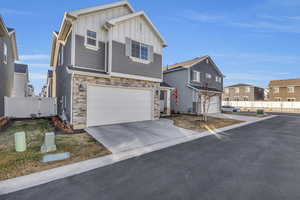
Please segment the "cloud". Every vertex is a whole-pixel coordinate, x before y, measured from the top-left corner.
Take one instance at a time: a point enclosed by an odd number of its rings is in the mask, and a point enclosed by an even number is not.
[[[51,57],[47,54],[28,54],[26,55],[22,55],[20,56],[20,60],[24,61],[31,60],[43,60],[47,59],[47,60]]]
[[[0,8],[0,13],[4,15],[30,15],[34,14],[32,12],[19,10],[4,8]]]
[[[47,76],[46,73],[30,73],[29,76],[30,79],[33,80],[46,80]]]
[[[233,23],[229,23],[233,26],[235,26],[243,28],[255,29],[255,30],[263,32],[277,32],[294,33],[300,33],[300,25],[298,24],[282,24],[267,22],[255,22],[251,23],[235,22],[231,22]]]
[[[225,17],[221,15],[215,15],[204,13],[199,12],[192,10],[185,10],[178,16],[187,20],[201,22],[217,22],[225,19]]]

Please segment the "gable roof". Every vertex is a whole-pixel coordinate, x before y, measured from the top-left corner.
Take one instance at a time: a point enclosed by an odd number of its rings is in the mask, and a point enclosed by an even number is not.
[[[15,63],[15,67],[14,72],[19,73],[27,73],[28,71],[28,65],[24,64]]]
[[[225,77],[225,75],[221,72],[217,66],[213,61],[210,56],[201,56],[203,57],[198,57],[190,60],[178,63],[168,66],[167,65],[164,69],[164,73],[169,73],[175,71],[186,69],[190,68],[199,63],[206,60],[207,59],[209,59],[210,62],[215,69],[221,76]]]
[[[126,21],[136,17],[140,17],[140,16],[144,17],[146,21],[150,24],[151,27],[162,42],[164,47],[168,46],[167,45],[167,42],[166,42],[161,34],[144,11],[141,11],[137,12],[123,16],[109,20],[108,22],[107,20],[107,24],[111,26],[114,26],[124,21]]]
[[[6,26],[4,21],[1,15],[0,16],[0,36],[5,36],[6,34],[9,38],[12,44],[13,54],[14,60],[18,60],[19,58],[16,39],[16,34],[14,29],[13,28],[9,28]]]
[[[78,17],[80,15],[86,14],[94,12],[98,12],[99,11],[116,7],[125,6],[129,8],[132,13],[135,12],[133,8],[127,0],[121,0],[123,1],[119,1],[108,4],[92,7],[86,8],[70,11],[67,13],[71,15],[71,16]]]

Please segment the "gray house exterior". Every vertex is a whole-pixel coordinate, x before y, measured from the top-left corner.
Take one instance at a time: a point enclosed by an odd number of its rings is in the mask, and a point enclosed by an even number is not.
[[[17,50],[16,41],[15,30],[7,27],[4,22],[3,18],[0,15],[0,87],[0,117],[4,116],[4,98],[5,96],[9,97],[12,96],[14,81],[14,63],[18,58],[18,54]]]
[[[172,98],[171,103],[171,108],[173,112],[178,113],[188,113],[199,114],[203,113],[204,109],[203,104],[204,103],[203,96],[203,92],[211,96],[209,105],[206,106],[208,113],[217,113],[221,111],[221,100],[223,89],[223,80],[224,76],[217,66],[209,56],[205,56],[203,57],[197,58],[170,66],[166,67],[163,74],[164,80],[167,84],[177,89],[177,93],[178,103],[175,98]]]
[[[51,66],[53,66],[53,83],[52,96],[57,97],[58,105],[58,113],[62,120],[72,125],[74,129],[81,129],[92,126],[121,123],[144,120],[151,120],[158,119],[160,115],[160,107],[159,92],[162,79],[162,69],[163,49],[166,45],[166,42],[148,17],[144,12],[136,12],[126,0],[114,3],[67,12],[64,17],[60,30],[53,33],[53,38],[51,60]]]

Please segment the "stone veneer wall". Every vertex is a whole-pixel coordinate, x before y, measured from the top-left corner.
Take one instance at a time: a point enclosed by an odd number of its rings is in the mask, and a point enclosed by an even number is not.
[[[106,78],[90,76],[78,75],[74,75],[73,82],[73,100],[72,98],[73,104],[73,124],[74,129],[82,129],[86,128],[87,112],[87,84],[97,85],[101,86],[102,85],[122,86],[126,87],[145,88],[153,88],[155,92],[154,93],[154,119],[159,119],[160,115],[160,106],[159,91],[158,93],[160,84],[155,82],[139,80],[113,77],[115,78]],[[84,90],[80,91],[78,86],[83,83]]]

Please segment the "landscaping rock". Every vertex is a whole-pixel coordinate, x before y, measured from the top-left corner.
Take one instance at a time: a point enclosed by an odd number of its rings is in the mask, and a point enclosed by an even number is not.
[[[65,153],[52,154],[44,155],[42,161],[40,161],[44,163],[49,162],[64,160],[70,158],[70,154],[69,152],[65,152]]]
[[[47,132],[49,133],[45,133],[44,142],[44,143],[41,148],[41,152],[44,153],[46,153],[56,151],[57,147],[56,149],[55,140],[55,136],[54,132]]]

